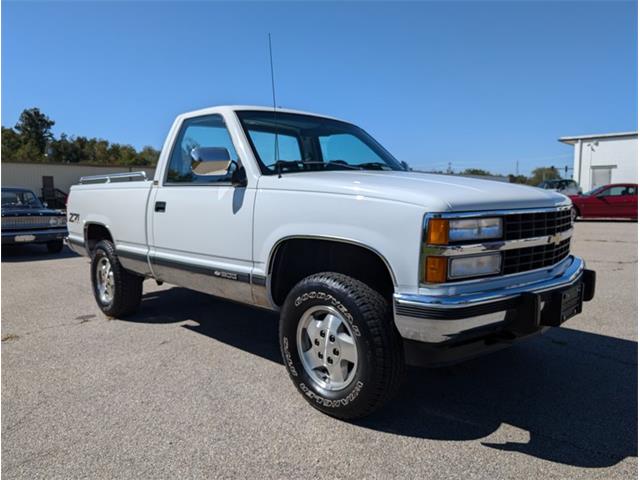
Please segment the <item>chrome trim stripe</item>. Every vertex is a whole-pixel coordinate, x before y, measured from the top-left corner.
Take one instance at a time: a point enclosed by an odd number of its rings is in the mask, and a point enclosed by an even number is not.
[[[571,237],[573,233],[573,228],[551,235],[504,241],[491,241],[477,244],[457,245],[446,245],[440,246],[424,245],[423,250],[426,255],[450,256],[463,255],[471,255],[487,253],[547,245],[552,244],[557,244],[564,240]]]
[[[192,273],[201,274],[244,283],[250,283],[250,276],[248,273],[231,271],[223,269],[219,269],[214,267],[209,267],[182,262],[159,257],[157,256],[151,256],[151,261],[153,265],[161,266],[178,269]]]
[[[470,211],[462,212],[436,212],[428,214],[431,218],[462,218],[485,217],[501,216],[519,214],[540,213],[554,211],[562,211],[571,209],[572,203],[552,207],[536,208],[532,208],[496,210]]]

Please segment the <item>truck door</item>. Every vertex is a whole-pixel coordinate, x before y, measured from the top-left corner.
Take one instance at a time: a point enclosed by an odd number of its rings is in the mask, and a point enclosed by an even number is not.
[[[156,277],[167,282],[239,301],[251,302],[250,276],[252,261],[252,222],[255,190],[231,185],[231,171],[239,166],[239,159],[222,115],[213,114],[187,119],[183,122],[170,153],[166,169],[150,205],[150,261]],[[194,149],[206,149],[210,152],[227,152],[231,162],[231,170],[215,170],[210,165],[194,160]]]

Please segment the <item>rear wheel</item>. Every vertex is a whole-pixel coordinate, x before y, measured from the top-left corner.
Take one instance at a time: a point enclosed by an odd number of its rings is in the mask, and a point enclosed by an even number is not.
[[[55,241],[50,241],[46,244],[48,252],[51,253],[57,253],[61,252],[64,246],[62,240],[53,240]]]
[[[104,240],[96,244],[91,265],[91,276],[94,295],[101,310],[107,315],[113,317],[122,317],[132,314],[138,309],[141,299],[143,278],[126,270],[121,266],[113,245],[110,241]]]
[[[312,275],[299,282],[288,295],[282,309],[280,323],[280,341],[283,360],[295,385],[308,402],[320,411],[342,419],[352,419],[368,415],[383,406],[396,392],[403,377],[404,367],[403,348],[401,339],[393,323],[389,304],[380,294],[361,282],[345,275],[330,272]]]

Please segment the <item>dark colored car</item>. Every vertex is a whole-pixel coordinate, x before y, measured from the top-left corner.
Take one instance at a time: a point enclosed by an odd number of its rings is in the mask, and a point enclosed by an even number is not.
[[[46,208],[33,191],[23,188],[1,188],[2,199],[1,210],[2,218],[2,245],[33,243],[46,244],[48,251],[52,253],[60,252],[63,247],[63,239],[67,236],[66,217],[65,211]]]
[[[588,193],[581,195],[570,196],[573,203],[573,213],[574,217],[590,218],[627,218],[637,220],[638,216],[637,201],[637,184],[611,184],[598,187]]]

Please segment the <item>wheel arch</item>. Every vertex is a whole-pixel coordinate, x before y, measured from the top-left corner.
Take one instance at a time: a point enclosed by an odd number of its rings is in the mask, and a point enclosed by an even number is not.
[[[108,240],[114,243],[114,238],[108,226],[100,222],[92,221],[87,221],[84,226],[84,241],[87,252],[90,256],[98,242],[102,240]]]
[[[394,288],[398,285],[396,276],[390,263],[384,255],[373,247],[362,242],[347,238],[319,235],[291,235],[280,238],[272,247],[267,260],[267,275],[266,284],[267,294],[273,306],[281,306],[289,290],[301,279],[311,274],[323,271],[335,271],[353,276],[381,292],[389,299],[393,293]],[[368,258],[374,261],[372,268],[374,272],[384,273],[383,278],[362,278],[363,270],[346,268],[335,263],[340,258],[328,261],[327,268],[317,268],[322,262],[313,266],[308,263],[302,264],[308,268],[298,268],[290,277],[284,280],[278,274],[285,251],[290,245],[301,245],[321,247],[321,254],[338,251],[343,254],[348,251],[352,253],[359,251],[358,255],[363,255],[360,259]]]

